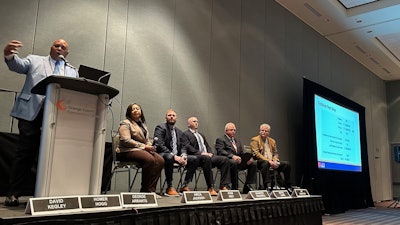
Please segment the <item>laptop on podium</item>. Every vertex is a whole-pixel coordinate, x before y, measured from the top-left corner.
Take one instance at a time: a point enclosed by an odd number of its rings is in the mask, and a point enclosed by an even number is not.
[[[108,84],[111,74],[110,72],[104,71],[87,66],[83,65],[80,65],[78,70],[79,76],[79,77],[92,80],[95,81],[100,82],[106,85]]]

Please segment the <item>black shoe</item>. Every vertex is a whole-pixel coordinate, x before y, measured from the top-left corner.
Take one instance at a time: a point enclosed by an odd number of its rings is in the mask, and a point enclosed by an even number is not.
[[[18,197],[17,197],[13,195],[11,196],[7,196],[5,200],[5,206],[11,207],[15,207],[19,206],[19,202]]]
[[[249,191],[253,191],[253,188],[249,185],[245,185],[242,192],[243,194],[247,194]]]
[[[273,188],[271,183],[267,182],[269,183],[264,183],[264,189],[270,191],[272,191]]]

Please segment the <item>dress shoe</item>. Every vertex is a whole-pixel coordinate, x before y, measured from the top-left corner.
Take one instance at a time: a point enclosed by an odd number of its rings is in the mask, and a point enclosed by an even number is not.
[[[168,187],[166,191],[166,195],[171,196],[179,196],[179,194],[174,187]]]
[[[230,190],[225,186],[224,186],[219,189],[220,190]]]
[[[7,196],[5,200],[5,206],[11,207],[15,207],[19,206],[19,202],[18,197],[17,197],[13,195],[11,196]]]
[[[218,194],[215,190],[215,189],[211,187],[211,188],[208,189],[209,192],[211,196],[217,196]]]
[[[180,192],[190,191],[191,190],[187,187],[189,186],[185,186],[181,188],[180,187]]]
[[[274,190],[273,189],[272,185],[270,184],[272,183],[264,183],[264,189],[270,191]]]

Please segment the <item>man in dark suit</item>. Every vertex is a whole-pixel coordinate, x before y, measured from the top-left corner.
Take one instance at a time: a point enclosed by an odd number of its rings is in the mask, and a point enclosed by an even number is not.
[[[15,72],[26,75],[24,85],[14,104],[13,108],[10,115],[18,120],[19,135],[20,139],[16,152],[16,156],[12,163],[10,178],[10,188],[5,200],[5,206],[18,206],[19,202],[18,198],[22,193],[21,188],[29,175],[36,158],[39,150],[43,112],[43,104],[45,96],[31,93],[31,89],[44,78],[53,74],[74,77],[78,77],[76,69],[60,59],[67,57],[69,50],[69,46],[67,42],[62,39],[55,40],[50,48],[50,52],[48,56],[29,55],[25,58],[18,57],[18,49],[23,46],[20,41],[14,40],[8,43],[4,49],[4,58],[9,70]]]
[[[155,141],[157,149],[155,150],[164,158],[165,164],[164,169],[166,178],[167,186],[166,194],[169,196],[179,196],[179,194],[173,186],[172,182],[173,178],[173,173],[174,163],[177,163],[181,166],[185,166],[188,168],[194,166],[192,170],[196,170],[197,163],[195,161],[198,159],[194,156],[187,156],[186,154],[182,154],[181,148],[182,144],[181,143],[182,131],[178,128],[175,125],[177,119],[177,115],[175,111],[171,109],[168,109],[165,118],[167,122],[157,125],[154,132],[154,137],[158,139]],[[188,183],[188,176],[186,175],[185,179],[185,183]]]
[[[243,149],[241,144],[239,140],[235,138],[236,130],[235,124],[230,122],[225,125],[225,135],[222,137],[216,139],[215,149],[216,149],[218,155],[224,156],[228,158],[230,163],[231,169],[230,174],[231,172],[232,189],[237,190],[238,188],[238,170],[248,170],[247,172],[245,184],[243,189],[243,193],[247,193],[252,189],[251,184],[256,184],[257,165],[257,161],[252,159],[252,155],[250,152],[246,153]]]
[[[188,128],[183,134],[182,140],[183,144],[182,153],[189,155],[195,155],[198,159],[198,165],[202,167],[206,183],[209,191],[211,195],[218,195],[214,188],[214,181],[213,177],[212,168],[215,167],[219,168],[221,173],[220,190],[227,190],[227,185],[231,183],[230,178],[230,166],[228,158],[221,156],[217,156],[213,154],[211,148],[202,134],[197,131],[198,127],[198,119],[195,117],[190,117],[188,120]],[[196,170],[187,171],[187,175],[192,177]],[[183,191],[189,190],[186,183],[184,184]]]

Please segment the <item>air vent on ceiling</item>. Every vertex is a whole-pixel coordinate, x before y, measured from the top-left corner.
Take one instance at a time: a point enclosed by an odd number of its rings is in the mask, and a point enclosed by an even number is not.
[[[317,11],[317,10],[307,3],[303,3],[305,4],[303,5],[315,15],[318,17],[320,17],[323,15]]]
[[[375,59],[371,57],[369,59],[377,65],[380,65],[380,63]]]
[[[385,68],[382,68],[382,70],[384,70],[387,74],[391,74],[390,71]]]
[[[361,53],[366,54],[366,51],[359,46],[357,45],[354,47],[359,50]]]

